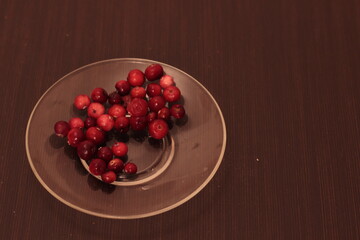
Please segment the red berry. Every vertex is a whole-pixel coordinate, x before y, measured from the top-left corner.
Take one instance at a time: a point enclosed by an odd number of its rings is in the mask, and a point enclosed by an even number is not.
[[[76,118],[72,118],[69,120],[69,124],[71,128],[84,128],[84,121],[80,118],[74,117]]]
[[[163,108],[159,110],[157,115],[158,117],[158,119],[162,119],[167,120],[170,118],[170,110],[166,107]]]
[[[80,142],[77,147],[77,153],[80,158],[85,160],[89,160],[92,159],[95,154],[97,149],[96,145],[92,141],[88,140],[83,140],[85,141]]]
[[[90,104],[87,110],[88,116],[93,118],[97,118],[96,119],[101,116],[101,115],[105,113],[105,108],[102,104],[95,102],[94,102]]]
[[[106,91],[102,88],[96,88],[92,91],[91,95],[91,99],[95,102],[104,103],[107,101],[108,97],[108,95]]]
[[[95,144],[97,145],[102,144],[105,140],[105,133],[100,128],[96,127],[90,127],[86,132],[86,139],[94,141]]]
[[[130,95],[134,98],[144,98],[146,95],[146,90],[142,87],[137,86],[135,87],[130,91]]]
[[[55,123],[54,128],[55,134],[60,137],[66,137],[71,128],[68,122],[64,121],[59,121]]]
[[[115,173],[113,172],[115,171],[108,171],[106,172],[102,174],[101,173],[101,178],[103,182],[107,183],[111,183],[115,181],[117,177]]]
[[[124,80],[119,80],[121,81],[116,82],[115,87],[120,95],[123,96],[127,95],[130,91],[130,87],[131,87],[128,81]]]
[[[160,119],[157,119],[149,123],[149,132],[150,136],[156,139],[160,139],[164,138],[167,134],[169,129],[167,124],[164,120]]]
[[[159,84],[160,84],[161,87],[165,89],[166,88],[175,84],[173,77],[172,77],[168,75],[164,75],[160,80]]]
[[[91,102],[90,98],[86,95],[79,95],[75,97],[74,101],[74,105],[77,109],[81,110],[85,109],[89,106]]]
[[[116,142],[112,147],[112,151],[115,156],[121,157],[126,155],[128,151],[128,147],[125,143],[121,142]]]
[[[146,115],[148,110],[148,106],[147,102],[143,99],[139,98],[135,98],[128,104],[127,109],[127,110],[131,116],[137,117],[138,116],[144,116]]]
[[[89,170],[92,174],[96,175],[100,175],[104,173],[106,169],[106,164],[104,160],[100,159],[94,159],[90,162],[89,166]]]
[[[155,112],[149,112],[146,117],[147,122],[149,123],[156,119],[157,119],[157,113]]]
[[[146,128],[147,124],[147,118],[145,116],[137,117],[131,116],[130,119],[130,125],[133,130],[137,131],[144,130]]]
[[[162,89],[160,85],[155,83],[151,83],[147,85],[146,92],[149,97],[152,97],[161,95],[162,91]]]
[[[103,130],[107,132],[111,130],[112,130],[113,126],[114,126],[114,122],[113,117],[107,114],[104,114],[100,116],[97,120],[97,125]]]
[[[96,119],[94,118],[88,117],[84,120],[84,124],[85,128],[88,128],[96,126]]]
[[[124,171],[125,173],[130,174],[135,174],[137,171],[137,166],[133,163],[127,163],[126,165],[125,163]]]
[[[162,108],[165,106],[166,102],[163,96],[155,96],[151,98],[148,103],[149,107],[151,111],[157,112]]]
[[[166,88],[165,89],[163,93],[163,95],[166,101],[170,102],[174,102],[180,99],[181,93],[179,89],[175,86],[170,86]]]
[[[128,105],[132,100],[133,99],[130,94],[128,95],[126,95],[122,97],[123,105],[126,109]]]
[[[73,147],[77,147],[78,144],[85,139],[85,136],[82,130],[83,129],[78,128],[74,128],[70,130],[67,136],[68,140],[68,144]]]
[[[163,74],[163,69],[161,65],[157,64],[151,64],[146,68],[145,73],[146,78],[150,81],[153,81],[160,78]]]
[[[142,86],[144,84],[145,80],[143,72],[137,69],[136,69],[129,71],[127,79],[130,85],[134,87],[137,86]]]
[[[171,116],[172,116],[177,119],[179,119],[183,117],[184,117],[185,113],[185,111],[184,107],[180,104],[176,104],[172,106],[171,105],[170,112]]]
[[[117,158],[110,160],[107,166],[108,169],[114,171],[116,173],[117,173],[123,170],[124,166],[123,161],[121,159]]]
[[[115,91],[116,92],[111,92],[113,93],[109,94],[108,100],[109,104],[114,105],[112,104],[117,104],[121,103],[122,99],[119,93]]]
[[[129,128],[130,121],[129,118],[128,118],[124,116],[120,117],[118,117],[115,122],[114,127],[115,129],[121,133],[125,133],[128,132]]]
[[[123,116],[127,115],[126,114],[126,109],[122,106],[118,104],[115,104],[108,109],[108,114],[112,116],[112,117],[116,119],[117,118]]]
[[[110,148],[106,146],[104,147],[102,147],[98,149],[97,153],[97,157],[104,160],[105,162],[109,162],[112,158],[113,160],[113,153],[111,149],[112,148]]]

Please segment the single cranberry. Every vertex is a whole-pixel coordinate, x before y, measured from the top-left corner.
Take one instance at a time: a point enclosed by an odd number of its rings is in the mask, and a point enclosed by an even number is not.
[[[108,171],[106,172],[102,174],[101,173],[101,178],[103,182],[107,183],[111,183],[115,181],[117,177],[114,171]]]
[[[95,156],[97,148],[94,142],[89,140],[85,140],[81,142],[80,142],[77,147],[77,153],[80,158],[85,160],[89,160],[93,158]]]
[[[111,106],[108,110],[108,114],[112,116],[112,117],[116,119],[117,118],[123,116],[127,115],[126,114],[126,110],[123,106],[118,104],[115,104]]]
[[[146,92],[149,97],[152,97],[161,95],[162,91],[162,89],[160,85],[155,83],[151,83],[147,85]]]
[[[124,166],[123,161],[121,159],[117,158],[110,160],[107,166],[108,169],[114,171],[116,173],[117,173],[123,170]]]
[[[107,132],[111,130],[114,126],[114,122],[113,117],[107,114],[102,114],[97,120],[97,126],[98,126],[103,130]]]
[[[129,94],[131,86],[130,85],[128,81],[124,80],[119,80],[121,81],[116,82],[115,87],[120,95],[123,96],[127,95],[128,94]]]
[[[125,133],[128,132],[129,128],[130,121],[129,118],[128,118],[124,116],[120,116],[122,117],[118,117],[115,122],[114,127],[115,129],[121,133]]]
[[[137,166],[133,163],[128,163],[126,164],[125,164],[124,168],[124,172],[128,174],[135,174],[137,171]]]
[[[97,145],[102,144],[105,140],[105,133],[100,128],[96,127],[90,127],[86,132],[86,139],[94,141],[95,144]]]
[[[170,118],[170,110],[166,107],[163,108],[159,110],[157,115],[158,117],[158,119],[162,119],[167,120]]]
[[[128,147],[125,143],[121,142],[116,142],[112,147],[112,151],[115,156],[121,157],[126,155],[128,151]]]
[[[166,88],[175,84],[173,77],[168,75],[164,75],[160,80],[160,82],[159,83],[161,87],[165,89]]]
[[[101,115],[105,113],[105,108],[102,104],[95,102],[94,102],[90,104],[87,110],[88,116],[93,118],[97,118],[96,119],[101,116]]]
[[[68,140],[68,144],[73,147],[77,147],[78,144],[85,139],[85,136],[82,129],[78,128],[74,128],[70,130],[67,136]]]
[[[75,117],[76,118],[72,118],[69,120],[69,124],[71,128],[84,128],[84,122],[81,118]]]
[[[104,173],[106,169],[106,164],[104,160],[95,158],[91,161],[89,165],[89,170],[92,174],[96,175],[100,175]]]
[[[110,148],[106,146],[102,147],[100,147],[97,152],[97,157],[104,160],[105,162],[109,162],[112,158],[113,160],[113,153],[111,149],[112,148]]]
[[[122,99],[119,93],[115,91],[116,92],[111,92],[113,93],[109,94],[108,100],[109,104],[114,105],[112,104],[117,104],[121,103]]]
[[[147,118],[145,116],[137,117],[131,116],[130,119],[130,126],[133,130],[137,131],[144,130],[146,128],[147,124]]]
[[[144,98],[146,95],[146,90],[142,87],[137,86],[135,87],[130,91],[130,95],[134,98]]]
[[[149,123],[156,119],[157,119],[157,113],[155,112],[149,112],[146,117],[147,122]]]
[[[167,124],[164,120],[160,119],[157,119],[149,123],[149,132],[150,136],[156,139],[160,139],[164,138],[167,134],[169,129]]]
[[[74,105],[77,109],[81,110],[85,109],[89,106],[91,102],[90,98],[86,95],[79,95],[75,97],[74,101]]]
[[[143,85],[145,81],[144,74],[143,72],[137,69],[132,69],[128,74],[128,75],[127,79],[130,85],[135,87],[136,86],[141,86]]]
[[[84,124],[85,128],[88,128],[96,126],[96,119],[94,118],[88,117],[84,120]]]
[[[163,74],[163,69],[161,65],[157,64],[151,64],[146,68],[145,73],[146,78],[150,81],[153,81],[159,79]]]
[[[135,98],[128,104],[127,109],[127,110],[130,115],[135,117],[140,116],[144,116],[147,114],[148,108],[148,104],[146,101],[146,100],[139,98]]]
[[[123,105],[126,109],[128,105],[132,100],[133,99],[130,94],[128,95],[126,95],[122,97]]]
[[[185,109],[184,109],[183,105],[179,104],[174,104],[176,105],[172,105],[170,109],[170,113],[174,118],[179,119],[183,117],[184,117],[185,113]]]
[[[71,128],[68,122],[64,121],[59,121],[55,123],[54,128],[55,134],[60,137],[66,137]]]
[[[165,106],[166,102],[163,96],[155,96],[151,98],[148,103],[149,107],[151,111],[157,112],[162,108]]]
[[[100,87],[96,88],[92,91],[91,95],[91,99],[95,102],[104,103],[107,101],[108,97],[108,95],[106,91],[102,88],[98,88]]]
[[[170,86],[166,88],[165,87],[165,91],[164,89],[163,95],[166,101],[170,102],[174,102],[180,99],[181,93],[179,89],[175,86]]]

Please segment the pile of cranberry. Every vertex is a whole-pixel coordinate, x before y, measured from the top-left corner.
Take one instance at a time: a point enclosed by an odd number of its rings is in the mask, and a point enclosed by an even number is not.
[[[79,95],[75,97],[74,105],[78,110],[87,111],[87,116],[84,120],[78,117],[71,118],[69,122],[63,121],[56,122],[54,128],[56,135],[67,139],[68,144],[77,149],[77,153],[80,158],[86,160],[89,164],[89,171],[94,175],[100,176],[103,181],[107,183],[114,182],[120,173],[131,175],[137,173],[137,167],[132,161],[125,164],[121,158],[126,156],[128,151],[128,146],[123,142],[116,142],[110,147],[106,146],[106,132],[113,131],[122,134],[126,134],[129,130],[138,131],[147,129],[150,137],[157,139],[162,139],[168,134],[169,128],[168,123],[172,117],[176,119],[184,118],[185,112],[184,107],[180,104],[175,103],[181,98],[181,92],[175,85],[173,77],[165,74],[161,65],[157,64],[151,64],[146,68],[145,73],[137,69],[132,70],[128,73],[127,80],[121,80],[115,83],[116,91],[109,94],[102,88],[98,87],[93,90],[90,97],[86,95]]]

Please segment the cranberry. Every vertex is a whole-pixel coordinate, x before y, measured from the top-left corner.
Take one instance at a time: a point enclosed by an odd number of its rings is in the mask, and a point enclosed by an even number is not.
[[[130,125],[133,130],[137,131],[144,130],[146,128],[147,124],[147,118],[145,116],[137,117],[131,116],[130,119]]]
[[[108,109],[108,114],[115,118],[115,119],[119,117],[127,115],[126,114],[126,109],[122,106],[118,104],[115,104]]]
[[[123,105],[126,109],[128,105],[132,100],[132,99],[131,95],[126,95],[122,97]]]
[[[177,119],[179,119],[183,117],[184,117],[185,113],[185,111],[184,107],[180,104],[176,104],[172,106],[171,105],[170,112],[171,116],[172,116]]]
[[[175,84],[173,77],[172,77],[168,75],[164,75],[160,80],[159,84],[160,84],[161,87],[165,89],[166,88]]]
[[[101,178],[103,182],[107,183],[111,183],[115,181],[117,177],[115,173],[113,172],[115,171],[108,171],[106,172],[102,174],[101,173]]]
[[[107,101],[108,97],[108,93],[102,88],[98,87],[99,88],[95,88],[92,92],[91,94],[91,98],[94,102],[105,103]]]
[[[96,119],[94,118],[88,117],[84,120],[84,124],[85,128],[88,128],[96,126]]]
[[[153,81],[159,79],[163,74],[163,69],[161,65],[157,64],[151,64],[146,68],[145,73],[146,78],[150,81]]]
[[[82,110],[87,108],[90,104],[91,102],[90,98],[86,95],[79,95],[75,97],[74,102],[74,106],[78,109]]]
[[[142,87],[136,86],[138,87],[134,87],[130,92],[130,95],[134,98],[144,98],[146,95],[146,90]]]
[[[78,144],[85,139],[85,136],[82,130],[83,129],[78,128],[74,128],[70,130],[67,136],[68,140],[68,144],[73,147],[77,147]]]
[[[125,143],[121,142],[116,142],[112,147],[112,151],[115,156],[121,157],[126,155],[128,151],[128,147]]]
[[[124,166],[123,161],[121,159],[117,158],[110,160],[107,166],[108,169],[113,171],[117,173],[123,170]]]
[[[127,79],[130,85],[135,87],[136,86],[141,86],[143,85],[145,81],[144,74],[143,72],[137,69],[136,69],[129,71]]]
[[[157,115],[158,117],[158,119],[162,119],[167,120],[170,118],[170,110],[166,107],[163,108],[159,110]]]
[[[148,104],[151,111],[157,112],[162,108],[165,106],[166,102],[163,96],[155,96],[150,99]]]
[[[112,104],[117,104],[121,103],[122,99],[119,93],[115,91],[116,92],[111,92],[113,93],[109,94],[108,100],[109,104],[114,105]]]
[[[89,166],[89,170],[92,174],[96,175],[100,175],[104,173],[106,169],[106,164],[104,160],[100,159],[94,159],[90,162]]]
[[[121,81],[116,82],[115,87],[120,95],[123,96],[127,95],[130,91],[130,87],[131,87],[128,81],[124,80],[119,80]]]
[[[157,119],[157,113],[155,112],[149,112],[146,117],[147,122],[149,123],[156,119]]]
[[[124,172],[128,174],[135,174],[137,171],[137,166],[133,163],[128,163],[126,164],[125,164],[124,168]]]
[[[102,144],[105,140],[105,134],[100,128],[96,127],[90,127],[86,132],[86,139],[94,141],[95,144],[97,145]]]
[[[54,128],[55,134],[60,137],[66,137],[71,128],[68,122],[64,121],[59,121],[55,123]]]
[[[101,116],[101,115],[105,113],[105,108],[102,104],[95,102],[94,102],[90,104],[87,110],[88,116],[93,118],[97,118],[96,119]]]
[[[155,83],[151,83],[147,85],[146,91],[148,96],[151,97],[157,96],[161,95],[162,91],[162,89],[160,85]]]
[[[169,129],[167,124],[164,120],[160,119],[157,119],[149,123],[149,132],[150,136],[156,139],[160,139],[164,138],[167,134]]]
[[[97,148],[93,141],[87,140],[83,140],[85,141],[80,142],[77,147],[77,153],[80,158],[85,160],[89,160],[92,159],[96,152]]]
[[[76,118],[72,118],[69,120],[69,124],[71,128],[84,128],[84,121],[80,118],[74,117]]]
[[[98,149],[97,153],[97,157],[104,160],[105,162],[109,162],[113,157],[113,153],[111,149],[112,148],[110,148],[106,146],[104,147],[102,147]]]
[[[128,132],[129,128],[130,121],[129,118],[128,118],[124,116],[120,117],[118,117],[115,122],[114,127],[115,129],[121,133],[125,133]]]
[[[146,115],[148,110],[148,106],[147,102],[143,99],[139,98],[135,98],[128,104],[127,109],[127,110],[131,116],[137,117],[138,116],[144,116]]]
[[[166,101],[170,102],[174,102],[180,99],[181,93],[179,89],[175,86],[170,86],[166,88],[165,89],[163,93],[163,95]]]
[[[97,125],[103,130],[107,132],[111,130],[112,130],[113,126],[114,126],[114,122],[113,117],[107,114],[104,114],[100,116],[97,120]]]

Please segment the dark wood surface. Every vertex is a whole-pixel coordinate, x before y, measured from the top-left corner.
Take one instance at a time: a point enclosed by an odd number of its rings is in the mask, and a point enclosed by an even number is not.
[[[271,1],[226,0],[220,1],[111,1],[0,0],[0,94],[2,101],[0,105],[1,120],[0,135],[0,239],[360,239],[360,96],[360,2],[355,0],[343,1],[338,0],[300,1],[275,0]],[[28,163],[25,148],[25,131],[28,118],[39,97],[59,78],[78,67],[101,60],[122,57],[135,57],[162,61],[181,69],[198,79],[214,96],[222,109],[227,125],[228,141],[223,163],[212,181],[194,198],[173,210],[157,216],[135,220],[115,220],[98,218],[73,210],[52,197],[36,179]]]

